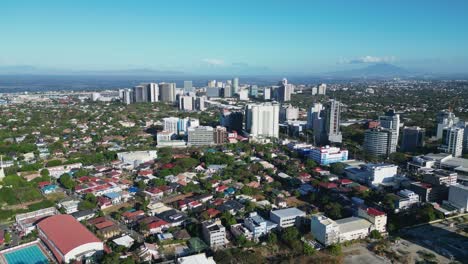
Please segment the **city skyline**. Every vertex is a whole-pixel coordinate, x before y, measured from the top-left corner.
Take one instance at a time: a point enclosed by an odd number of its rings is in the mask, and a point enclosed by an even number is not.
[[[465,1],[452,1],[450,5],[435,1],[420,1],[383,3],[372,1],[342,4],[337,1],[294,1],[287,5],[279,1],[267,1],[222,3],[211,1],[158,3],[143,1],[136,5],[125,3],[82,1],[75,3],[56,1],[5,1],[0,4],[0,29],[7,38],[0,45],[3,52],[0,56],[0,74],[13,73],[98,73],[119,72],[137,74],[143,73],[208,75],[213,74],[253,75],[284,74],[309,75],[363,68],[369,65],[384,63],[396,65],[412,72],[425,73],[466,73],[468,51],[462,47],[468,46],[468,33],[459,27],[468,23],[468,19],[464,14],[468,7]]]

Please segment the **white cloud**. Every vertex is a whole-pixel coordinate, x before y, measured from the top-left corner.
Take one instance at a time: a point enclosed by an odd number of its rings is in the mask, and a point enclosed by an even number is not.
[[[355,64],[374,63],[388,63],[393,62],[397,59],[393,56],[389,56],[381,57],[371,56],[367,55],[359,58],[351,59],[340,59],[340,64]]]
[[[220,59],[206,58],[202,60],[205,63],[210,64],[208,65],[220,66],[225,64],[224,60]]]

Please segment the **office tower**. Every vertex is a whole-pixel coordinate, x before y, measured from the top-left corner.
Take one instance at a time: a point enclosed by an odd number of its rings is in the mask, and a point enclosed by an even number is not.
[[[232,86],[229,84],[227,84],[224,88],[224,98],[228,98],[232,97],[233,93],[232,90]]]
[[[365,131],[363,149],[368,153],[374,156],[387,156],[391,153],[389,151],[390,149],[390,143],[392,136],[392,131],[388,129],[380,127],[376,127],[378,128],[369,129]]]
[[[179,109],[182,110],[187,111],[191,111],[195,110],[196,102],[195,96],[192,96],[187,95],[183,96],[179,96]]]
[[[159,85],[156,83],[151,83],[147,84],[147,94],[148,92],[147,98],[149,102],[158,102],[159,100]]]
[[[249,96],[252,97],[257,97],[258,95],[258,86],[256,85],[251,85],[249,88]]]
[[[249,100],[248,91],[247,89],[240,89],[238,92],[239,96],[239,100],[243,101],[247,101]]]
[[[224,88],[225,85],[224,84],[222,81],[217,81],[216,83],[216,87],[222,89],[220,88]]]
[[[392,153],[396,152],[398,143],[400,119],[398,113],[397,115],[393,109],[392,109],[388,111],[387,111],[384,116],[380,116],[379,118],[380,126],[383,128],[389,129],[391,132],[391,137],[389,143],[389,150],[388,155]]]
[[[320,103],[315,103],[314,105],[307,110],[307,128],[310,129],[314,129],[314,120],[320,119],[320,113],[321,113],[323,109],[323,105]]]
[[[464,138],[463,140],[464,144],[463,149],[464,149],[464,153],[468,153],[468,122],[465,122],[461,123],[461,125],[464,129]]]
[[[318,91],[317,87],[312,87],[311,91],[312,95],[317,95]]]
[[[272,91],[271,87],[265,87],[264,90],[263,94],[264,100],[271,100]]]
[[[277,101],[280,102],[286,102],[291,100],[291,95],[293,91],[293,87],[291,83],[290,85],[285,77],[279,84],[279,87],[277,91]]]
[[[437,114],[436,119],[437,125],[436,138],[441,140],[443,136],[443,132],[444,128],[451,127],[455,125],[459,122],[459,118],[457,118],[454,114],[454,113],[449,110],[442,110]]]
[[[160,83],[159,88],[160,86],[160,90],[159,92],[160,96],[160,100],[163,102],[168,102],[172,103],[176,101],[176,84],[174,83]]]
[[[194,90],[192,81],[184,81],[184,93],[194,92]]]
[[[327,86],[326,84],[323,84],[319,85],[317,92],[319,95],[325,95],[326,93]]]
[[[221,126],[217,126],[214,132],[214,136],[213,134],[214,139],[214,143],[218,145],[221,144],[223,144],[227,142],[227,131],[226,127]]]
[[[210,88],[215,88],[216,86],[216,80],[209,80],[207,84],[207,87]]]
[[[196,98],[196,109],[200,111],[202,111],[206,110],[205,103],[206,98],[205,96],[201,96]]]
[[[243,130],[243,124],[244,114],[241,112],[232,112],[227,110],[223,110],[221,114],[220,122],[222,126],[226,127],[229,131],[233,131],[240,132]]]
[[[239,78],[235,77],[237,78],[233,78],[232,83],[233,94],[234,93],[238,93],[239,91]]]
[[[279,105],[271,103],[263,103],[261,104],[248,104],[246,107],[246,129],[252,137],[268,137],[279,138]]]
[[[172,133],[173,134],[178,134],[179,120],[179,118],[175,117],[169,117],[167,118],[163,118],[164,127],[164,131],[167,131]]]
[[[465,133],[464,128],[456,126],[451,126],[453,127],[447,127],[443,129],[442,139],[443,141],[442,145],[438,148],[443,152],[452,154],[455,157],[461,157],[462,155],[463,147],[464,131]]]
[[[420,148],[424,146],[424,143],[425,129],[418,127],[404,127],[402,137],[401,150],[404,152],[415,152]]]
[[[216,87],[210,87],[206,88],[206,94],[208,98],[216,98],[220,97],[220,89]]]
[[[121,95],[121,99],[123,103],[128,105],[134,102],[133,94],[134,96],[134,94],[132,90],[130,89],[123,89],[119,91]]]
[[[326,116],[326,120],[325,127],[328,138],[328,142],[333,143],[341,143],[342,141],[342,136],[340,127],[341,123],[341,104],[339,101],[332,99],[325,106]]]
[[[148,98],[147,87],[146,85],[139,85],[133,87],[133,94],[134,102],[137,103],[148,102]]]
[[[214,133],[213,127],[207,126],[198,126],[196,127],[190,127],[187,129],[188,135],[188,142],[187,140],[188,145],[195,146],[211,145],[215,142],[213,141]]]
[[[283,105],[280,109],[280,122],[290,121],[295,120],[297,120],[299,116],[299,108],[295,107],[294,107],[291,105]]]

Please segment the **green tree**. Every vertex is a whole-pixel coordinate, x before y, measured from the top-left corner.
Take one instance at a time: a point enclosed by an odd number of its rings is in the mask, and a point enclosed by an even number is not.
[[[315,248],[308,244],[309,243],[304,243],[303,246],[303,253],[306,255],[311,256],[315,254],[316,252]]]
[[[340,244],[334,244],[328,247],[329,252],[333,255],[338,256],[342,254],[342,248]]]
[[[60,176],[59,181],[62,185],[64,188],[68,189],[72,189],[74,188],[76,184],[75,182],[70,175],[66,173]]]
[[[278,241],[278,238],[276,234],[277,233],[271,232],[268,236],[267,240],[268,244],[272,245],[276,245]]]
[[[373,230],[370,232],[370,236],[369,237],[373,239],[381,239],[382,237],[379,231],[375,230]]]
[[[342,175],[344,173],[345,165],[346,164],[340,163],[334,163],[330,165],[330,171],[335,174],[338,175]]]

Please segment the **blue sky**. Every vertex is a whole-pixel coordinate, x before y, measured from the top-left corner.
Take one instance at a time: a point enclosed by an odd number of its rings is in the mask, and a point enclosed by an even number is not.
[[[311,74],[358,67],[377,62],[387,62],[410,69],[444,73],[453,72],[466,72],[468,67],[468,1],[458,0],[443,1],[395,0],[391,1],[363,0],[322,1],[316,0],[298,1],[255,0],[217,1],[206,0],[134,1],[93,1],[1,0],[0,5],[0,67],[26,65],[54,70],[87,70],[150,69],[200,74],[239,72],[255,74],[264,73]]]

